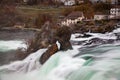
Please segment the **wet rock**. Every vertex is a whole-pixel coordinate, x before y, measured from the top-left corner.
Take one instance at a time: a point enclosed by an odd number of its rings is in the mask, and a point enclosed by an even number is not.
[[[58,51],[58,47],[57,44],[53,44],[53,45],[49,47],[47,51],[44,53],[43,54],[40,58],[40,60],[39,60],[41,64],[43,64],[54,54]]]
[[[48,21],[46,22],[45,23],[41,28],[41,31],[37,33],[36,38],[32,41],[30,43],[29,50],[28,48],[28,53],[31,53],[36,51],[42,48],[46,48],[50,45],[55,43],[56,42],[55,35],[54,37],[55,33],[56,28],[55,30],[53,26],[57,27],[58,26],[54,25]]]
[[[88,40],[82,41],[71,41],[73,40],[70,41],[72,45],[81,45],[87,41]]]
[[[94,38],[90,40],[86,43],[86,45],[97,44],[104,43],[104,41],[102,39],[98,38]]]
[[[65,26],[63,27],[61,27],[57,29],[56,36],[55,36],[57,40],[60,44],[61,45],[60,50],[65,50],[72,49],[72,46],[70,42],[71,34],[71,32],[69,28]]]
[[[64,50],[63,51],[65,50],[72,49],[72,46],[70,42],[71,32],[68,27],[61,27],[57,29],[55,35],[56,40],[60,43],[60,50]],[[40,59],[40,63],[43,64],[54,54],[58,51],[58,48],[57,44],[53,44],[52,46],[48,48],[48,50],[44,53],[43,54]]]
[[[91,24],[93,25],[87,24],[83,24],[79,23],[73,26],[72,28],[72,32],[77,33],[75,32],[84,33],[88,32],[97,33],[103,33],[110,32],[115,29],[115,24],[114,26],[115,22],[108,21],[110,22],[105,22],[105,24],[99,25]],[[86,23],[86,22],[85,21],[85,23]]]
[[[114,42],[116,40],[112,39],[102,39],[98,38],[94,38],[90,40],[84,45],[91,45],[95,44],[93,45],[106,44],[110,44]]]
[[[115,33],[115,36],[117,36],[117,40],[120,40],[120,33]]]
[[[85,38],[93,36],[89,34],[84,34],[76,37],[77,38]]]

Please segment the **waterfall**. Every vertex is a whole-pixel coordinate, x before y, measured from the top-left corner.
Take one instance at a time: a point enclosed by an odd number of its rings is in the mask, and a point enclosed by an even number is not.
[[[57,53],[53,55],[42,65],[39,62],[39,60],[40,56],[48,49],[41,49],[36,52],[31,54],[25,59],[20,61],[16,61],[9,64],[4,65],[0,67],[0,80],[120,80],[120,76],[119,78],[120,72],[120,45],[119,41],[116,41],[117,38],[115,34],[114,36],[114,33],[119,33],[120,31],[119,29],[117,29],[110,33],[103,34],[97,33],[86,33],[92,35],[91,37],[86,38],[77,37],[82,34],[73,34],[71,37],[71,41],[73,44],[73,50],[62,51],[58,51]],[[92,42],[92,44],[90,44],[93,38],[97,38],[100,39],[98,43],[98,40]],[[109,41],[110,39],[114,42],[110,43],[107,43],[108,39]],[[95,45],[99,43],[102,45]],[[82,41],[82,43],[79,42]],[[106,43],[104,44],[102,44],[102,43]]]
[[[61,51],[51,57],[44,65],[40,66],[34,70],[33,68],[33,71],[31,71],[19,73],[17,71],[17,75],[15,71],[15,73],[11,73],[5,74],[7,73],[1,74],[1,80],[19,80],[18,78],[16,79],[16,77],[22,77],[22,80],[34,80],[32,79],[39,80],[119,80],[120,78],[119,76],[120,72],[120,53],[120,46],[116,45],[103,45],[98,47],[90,49],[90,53],[86,53],[84,57],[84,55],[76,56],[78,57],[73,57],[73,54],[70,53],[75,51],[69,50],[65,52],[63,52]],[[94,55],[91,57],[93,58],[87,59],[83,58],[91,55],[88,54]],[[24,70],[29,68],[31,66],[30,64],[28,68],[27,66]],[[33,65],[36,63],[34,62],[35,63],[30,63]],[[29,57],[30,58],[31,54],[27,59],[27,61]],[[103,52],[101,54],[99,51]],[[98,52],[97,54],[96,51],[98,51]],[[37,64],[36,66],[38,66]]]

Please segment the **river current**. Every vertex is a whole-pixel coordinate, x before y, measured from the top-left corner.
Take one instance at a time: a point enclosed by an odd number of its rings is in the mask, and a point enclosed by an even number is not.
[[[23,60],[19,61],[15,61],[5,65],[0,66],[0,80],[120,80],[120,43],[119,39],[120,29],[118,28],[112,32],[103,34],[97,33],[86,33],[92,36],[88,37],[79,37],[83,34],[72,34],[71,38],[71,42],[73,47],[73,50],[61,51],[57,52],[55,55],[51,56],[49,60],[43,65],[40,64],[39,61],[40,56],[48,49],[41,49],[34,53],[33,53]],[[117,33],[117,37],[116,35]]]

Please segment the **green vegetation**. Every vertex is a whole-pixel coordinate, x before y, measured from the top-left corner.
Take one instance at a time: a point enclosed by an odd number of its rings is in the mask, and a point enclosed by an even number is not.
[[[102,3],[98,3],[94,4],[94,8],[95,12],[104,12],[111,9],[112,7],[112,5],[111,4],[107,4],[100,2]]]

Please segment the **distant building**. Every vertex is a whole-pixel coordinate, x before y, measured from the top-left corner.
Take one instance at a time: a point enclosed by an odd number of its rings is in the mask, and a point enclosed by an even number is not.
[[[71,13],[64,19],[65,20],[60,23],[63,25],[64,25],[68,26],[73,24],[77,24],[76,23],[83,20],[84,18],[83,12],[77,11]]]
[[[110,13],[112,15],[120,16],[120,8],[111,8]]]
[[[114,19],[120,19],[120,6],[116,6],[116,8],[111,8],[110,10],[110,14],[105,14],[100,12],[95,14],[94,16],[94,20],[101,20]]]
[[[116,8],[111,8],[110,11],[110,19],[119,18],[120,16],[120,8],[118,7]]]
[[[23,23],[19,23],[19,22],[15,24],[14,27],[15,28],[25,28],[25,24]]]
[[[76,4],[80,4],[84,3],[84,0],[75,0]]]
[[[109,19],[109,15],[107,14],[101,13],[99,12],[94,15],[94,20],[105,20]]]
[[[66,0],[64,3],[64,5],[68,6],[75,5],[75,0]]]

